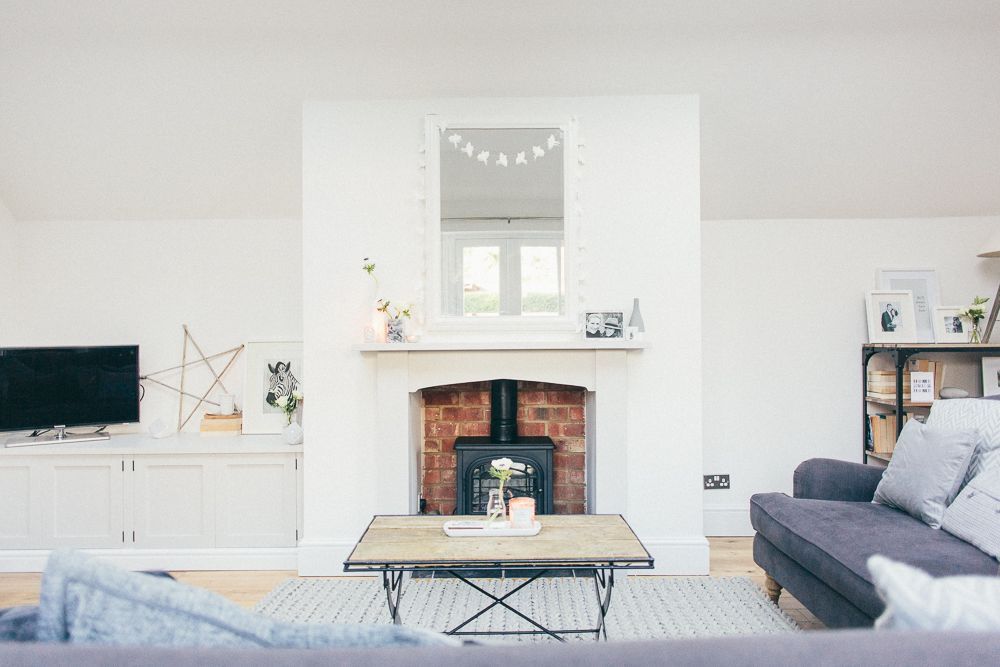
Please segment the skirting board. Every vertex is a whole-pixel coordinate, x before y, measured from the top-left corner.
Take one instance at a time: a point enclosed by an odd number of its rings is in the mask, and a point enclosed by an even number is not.
[[[645,539],[643,543],[653,558],[655,567],[653,570],[636,570],[633,574],[668,575],[707,575],[709,571],[709,545],[707,539],[702,536],[694,536],[689,538],[675,538]],[[299,576],[348,576],[343,571],[343,562],[347,559],[355,545],[355,542],[339,541],[323,542],[301,541],[299,545]],[[351,575],[371,576],[371,573],[351,573]]]
[[[749,510],[746,505],[737,505],[733,506],[705,506],[703,510],[705,536],[720,537],[754,536],[754,531],[751,525]]]
[[[298,566],[297,548],[286,548],[164,549],[87,549],[83,551],[130,570],[296,570]],[[0,550],[0,572],[42,572],[51,550]]]

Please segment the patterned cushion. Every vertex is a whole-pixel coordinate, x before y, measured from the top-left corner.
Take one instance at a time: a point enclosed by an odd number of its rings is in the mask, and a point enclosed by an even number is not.
[[[876,629],[915,630],[1000,631],[1000,577],[955,576],[935,579],[921,570],[875,554],[867,562],[879,595],[886,601],[886,610],[875,622]]]
[[[976,429],[968,428],[955,430],[922,424],[916,420],[909,420],[902,430],[891,460],[876,489],[872,502],[897,508],[935,528],[939,528],[945,510],[959,492],[980,437]]]
[[[974,478],[956,498],[946,511],[942,520],[942,529],[978,547],[995,558],[1000,559],[1000,466],[979,474]]]
[[[976,428],[983,438],[978,447],[965,479],[966,483],[985,470],[1000,467],[1000,401],[973,399],[953,399],[934,401],[926,423],[937,427],[952,428]]]

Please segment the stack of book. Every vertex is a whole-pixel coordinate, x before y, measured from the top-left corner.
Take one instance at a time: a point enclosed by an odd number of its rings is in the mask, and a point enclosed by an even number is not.
[[[911,372],[929,372],[934,374],[934,397],[939,398],[945,371],[945,363],[938,361],[932,361],[924,359],[909,359],[903,373],[903,400],[908,403],[911,398]],[[869,369],[867,380],[867,399],[882,401],[893,403],[896,399],[896,372],[892,370],[879,370]]]
[[[878,454],[891,454],[894,449],[897,437],[896,430],[896,416],[893,412],[886,414],[872,414],[868,416],[869,421],[871,452]],[[904,425],[909,419],[909,415],[904,413]]]
[[[241,434],[242,424],[242,413],[235,413],[231,415],[219,415],[210,413],[206,413],[201,421],[200,428],[200,432],[202,436],[234,436]]]
[[[877,400],[896,401],[896,372],[893,370],[886,371],[869,369],[867,381],[867,394],[868,398]],[[903,400],[907,402],[910,398],[910,375],[909,371],[904,370],[903,379]]]

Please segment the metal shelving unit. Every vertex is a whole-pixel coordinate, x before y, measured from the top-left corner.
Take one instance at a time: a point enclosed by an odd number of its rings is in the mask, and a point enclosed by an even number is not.
[[[907,362],[910,358],[923,353],[956,353],[981,358],[985,356],[1000,353],[1000,344],[893,344],[870,343],[862,345],[862,393],[863,417],[862,441],[863,461],[869,464],[869,458],[875,459],[881,464],[887,463],[891,455],[876,454],[868,449],[869,404],[889,405],[895,409],[897,437],[902,429],[905,409],[915,407],[929,407],[930,403],[916,403],[904,402],[903,379]],[[878,399],[868,399],[867,386],[869,361],[878,354],[887,354],[892,361],[895,372],[896,391],[894,403]]]

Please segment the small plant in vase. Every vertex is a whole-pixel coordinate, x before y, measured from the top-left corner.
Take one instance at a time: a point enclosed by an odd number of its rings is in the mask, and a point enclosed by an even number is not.
[[[491,523],[504,514],[506,509],[503,494],[503,488],[505,483],[510,479],[513,474],[512,466],[514,462],[509,458],[502,458],[491,461],[489,474],[500,481],[498,489],[491,489],[487,505],[488,521]]]
[[[972,324],[969,342],[975,344],[981,343],[980,323],[986,315],[985,304],[991,299],[977,296],[973,300],[972,304],[958,314],[960,317],[970,320]]]
[[[386,338],[386,342],[397,343],[406,342],[405,325],[405,319],[411,318],[410,305],[406,305],[401,307],[393,305],[389,300],[379,297],[376,301],[376,311],[383,315]],[[368,257],[364,257],[362,269],[373,279],[377,293],[379,285],[375,272],[376,265]]]

